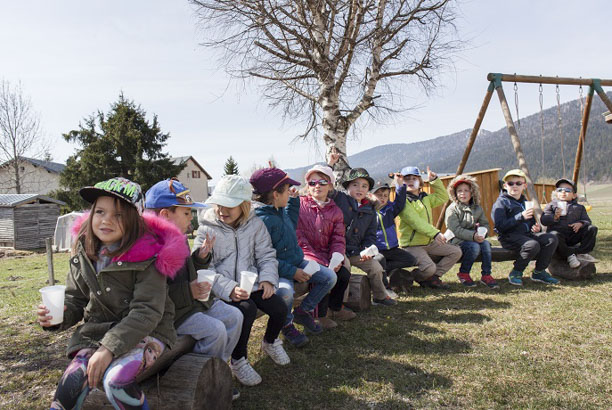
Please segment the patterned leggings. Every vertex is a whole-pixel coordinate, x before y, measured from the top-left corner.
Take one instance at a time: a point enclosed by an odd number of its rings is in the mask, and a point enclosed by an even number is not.
[[[151,367],[164,350],[164,344],[155,338],[147,335],[136,347],[112,361],[104,373],[103,380],[104,390],[108,399],[115,409],[125,410],[130,409],[149,409],[145,396],[135,381],[136,377],[147,368]],[[59,383],[50,409],[80,409],[90,389],[88,385],[87,372],[88,361],[96,350],[92,348],[80,349],[65,371]]]

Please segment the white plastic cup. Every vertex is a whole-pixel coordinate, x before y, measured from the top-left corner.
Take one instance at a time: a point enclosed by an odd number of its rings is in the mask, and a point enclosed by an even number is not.
[[[66,287],[62,285],[46,286],[39,290],[41,294],[43,303],[49,311],[48,315],[53,317],[52,318],[49,323],[52,325],[56,325],[63,322],[64,307],[65,289]]]
[[[246,290],[249,294],[250,295],[252,291],[254,285],[257,279],[258,275],[259,274],[247,271],[241,271],[240,288]]]
[[[448,241],[449,241],[455,237],[454,233],[450,230],[447,229],[443,235],[446,239]]]
[[[329,263],[328,267],[333,270],[334,269],[339,265],[344,262],[344,255],[338,252],[334,252]]]
[[[367,256],[374,257],[378,255],[379,254],[378,249],[376,246],[377,245],[371,245],[370,247],[366,248],[360,252],[360,256],[362,257]]]
[[[566,216],[567,214],[567,209],[568,205],[567,201],[558,201],[557,204],[558,208],[562,209],[561,210],[561,216]]]
[[[477,230],[477,235],[482,237],[486,237],[488,230],[486,227],[478,227]]]
[[[304,272],[310,275],[312,275],[321,269],[318,263],[312,260],[309,260],[307,264],[303,269]]]
[[[534,202],[532,201],[525,201],[525,208],[526,210],[534,208]]]
[[[212,286],[214,282],[216,274],[216,272],[211,270],[203,269],[197,271],[197,282],[206,282],[210,284],[212,288]],[[197,299],[203,302],[205,302],[209,300],[211,291],[209,291],[206,297],[207,298]]]

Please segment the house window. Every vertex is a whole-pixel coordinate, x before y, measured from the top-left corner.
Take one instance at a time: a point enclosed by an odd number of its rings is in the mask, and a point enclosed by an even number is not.
[[[200,171],[192,170],[192,178],[200,178]]]

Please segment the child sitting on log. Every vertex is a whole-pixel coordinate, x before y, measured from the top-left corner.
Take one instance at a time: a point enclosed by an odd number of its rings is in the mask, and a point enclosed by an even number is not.
[[[504,186],[492,208],[491,215],[494,222],[499,241],[504,248],[519,252],[519,257],[515,260],[513,269],[508,276],[509,283],[516,286],[522,286],[522,280],[523,272],[531,260],[536,260],[536,265],[531,277],[533,281],[550,284],[557,284],[559,281],[551,276],[546,270],[556,249],[558,241],[556,235],[541,232],[541,225],[535,221],[533,208],[527,209],[523,192],[526,187],[526,175],[521,169],[514,169],[507,172],[503,178]]]
[[[400,220],[399,230],[400,234],[400,246],[414,256],[417,261],[417,269],[411,271],[420,286],[435,289],[447,289],[448,285],[444,284],[440,279],[461,257],[461,249],[457,246],[448,244],[445,237],[433,224],[432,210],[436,207],[442,205],[449,199],[445,187],[436,174],[427,167],[428,178],[432,191],[431,195],[422,191],[423,181],[418,167],[408,166],[400,170],[407,188],[407,204],[399,216]],[[432,256],[442,257],[437,263],[432,260]]]
[[[271,236],[272,244],[276,251],[276,257],[279,263],[279,284],[276,294],[282,298],[288,309],[286,318],[282,332],[286,341],[297,347],[302,347],[308,342],[308,338],[294,326],[294,322],[302,325],[310,334],[320,334],[323,330],[322,326],[314,320],[314,311],[318,304],[336,284],[336,274],[329,268],[315,263],[317,269],[313,271],[305,271],[309,261],[304,258],[304,254],[298,243],[296,231],[300,209],[300,200],[294,187],[300,183],[293,180],[283,171],[277,168],[264,168],[256,171],[252,174],[250,181],[253,188],[255,214],[262,219]],[[307,282],[312,286],[308,294],[292,312],[294,296],[294,282],[302,283]]]
[[[491,245],[486,239],[489,228],[489,223],[480,204],[480,189],[475,178],[467,175],[457,175],[448,185],[448,194],[452,201],[445,213],[445,221],[447,229],[453,232],[454,236],[449,242],[459,246],[462,251],[462,258],[458,276],[461,283],[467,287],[473,287],[477,284],[470,278],[470,271],[475,260],[481,254],[481,282],[492,289],[500,288],[491,275],[492,263]]]
[[[555,190],[556,198],[547,205],[541,218],[541,223],[548,228],[548,232],[554,235],[559,240],[555,255],[567,261],[571,268],[578,268],[580,264],[579,258],[589,263],[596,260],[588,254],[594,249],[598,228],[592,224],[584,206],[575,201],[577,196],[575,183],[569,179],[561,178],[555,184]]]

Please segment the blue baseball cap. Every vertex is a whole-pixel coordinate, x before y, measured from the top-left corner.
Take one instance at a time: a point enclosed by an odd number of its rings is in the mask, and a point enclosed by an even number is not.
[[[194,202],[189,194],[190,190],[187,188],[175,178],[171,178],[159,182],[152,186],[145,194],[145,208],[150,209],[156,209],[174,207],[172,206],[195,208],[206,208],[209,206],[202,203]]]
[[[407,167],[402,168],[401,172],[400,170],[402,176],[406,176],[410,175],[421,176],[420,169],[419,171],[418,167],[411,166],[407,166]]]

